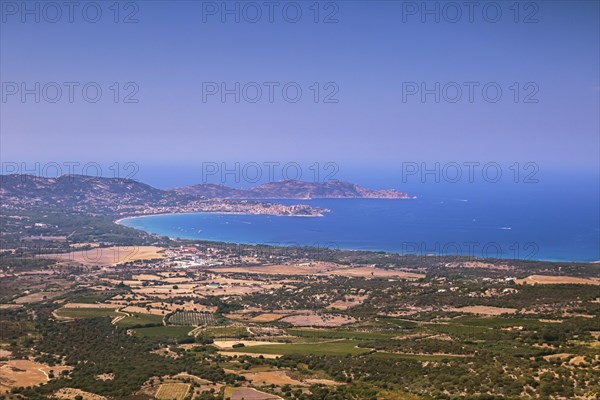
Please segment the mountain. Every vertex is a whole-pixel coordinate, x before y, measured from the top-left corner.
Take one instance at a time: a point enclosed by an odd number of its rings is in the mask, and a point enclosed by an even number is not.
[[[0,175],[0,209],[4,211],[21,211],[26,210],[76,212],[98,215],[138,215],[164,213],[203,212],[214,212],[304,216],[320,216],[328,210],[307,205],[284,205],[271,202],[216,198],[215,194],[228,193],[225,189],[216,187],[206,189],[207,196],[158,189],[132,179],[95,177],[79,175],[65,175],[55,178],[12,174],[14,175]]]
[[[14,175],[0,175],[0,194],[3,208],[52,208],[56,207],[69,208],[95,208],[99,209],[114,208],[121,206],[138,206],[150,204],[160,204],[175,203],[183,201],[185,197],[173,192],[164,191],[133,180],[121,178],[108,178],[79,175],[63,175],[56,178],[49,178],[30,175]]]
[[[359,198],[376,198],[405,199],[409,198],[408,194],[394,190],[371,190],[352,183],[337,181],[315,183],[290,180],[263,184],[250,189],[235,189],[223,185],[205,184],[182,187],[171,190],[162,190],[131,179],[95,177],[80,175],[65,175],[54,178],[14,174],[16,175],[0,175],[0,210],[27,210],[79,212],[98,215],[137,215],[163,213],[202,212],[216,212],[305,216],[319,216],[328,210],[308,205],[284,205],[266,201],[263,199]]]
[[[229,199],[304,199],[327,198],[369,198],[392,199],[406,199],[411,198],[408,194],[395,190],[371,190],[355,184],[338,180],[323,182],[307,182],[296,180],[285,180],[285,181],[265,183],[250,189],[235,189],[223,185],[207,184],[200,184],[175,188],[174,192],[187,195]]]

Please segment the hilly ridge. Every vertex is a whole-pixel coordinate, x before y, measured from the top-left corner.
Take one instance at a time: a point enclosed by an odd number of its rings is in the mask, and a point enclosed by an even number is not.
[[[74,211],[95,214],[137,215],[145,214],[193,212],[226,212],[260,214],[309,216],[319,216],[328,210],[304,204],[294,205],[284,205],[264,200],[269,199],[355,198],[374,198],[405,199],[409,198],[408,194],[394,190],[370,190],[355,184],[339,181],[316,183],[290,180],[263,184],[250,189],[237,189],[222,185],[206,184],[187,186],[169,190],[162,190],[132,179],[98,177],[79,175],[64,175],[54,178],[15,174],[11,175],[0,175],[1,210],[37,210]]]
[[[64,175],[54,178],[49,178],[30,175],[1,175],[0,180],[0,196],[2,200],[2,208],[44,208],[48,207],[77,208],[96,208],[100,210],[107,208],[117,208],[121,206],[134,206],[170,204],[177,204],[190,199],[186,196],[171,192],[158,189],[151,186],[134,180],[122,178],[109,178],[78,175]]]
[[[230,199],[305,199],[328,198],[364,198],[407,199],[411,198],[408,194],[395,190],[376,190],[368,189],[356,184],[337,180],[324,182],[309,182],[294,180],[287,180],[276,182],[270,182],[248,189],[235,189],[224,185],[208,184],[201,184],[179,187],[172,190],[178,193],[188,195]]]

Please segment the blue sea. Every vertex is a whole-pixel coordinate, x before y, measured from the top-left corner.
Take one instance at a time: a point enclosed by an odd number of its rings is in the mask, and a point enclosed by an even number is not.
[[[410,193],[419,196],[414,200],[355,199],[273,200],[287,204],[308,204],[332,210],[323,217],[282,217],[263,215],[192,214],[160,215],[126,219],[122,223],[127,226],[170,237],[228,242],[285,246],[302,245],[346,249],[384,251],[406,254],[457,254],[510,259],[562,261],[600,261],[600,208],[597,191],[594,186],[573,183],[572,185],[531,185],[527,187],[511,185],[472,186],[414,187]]]

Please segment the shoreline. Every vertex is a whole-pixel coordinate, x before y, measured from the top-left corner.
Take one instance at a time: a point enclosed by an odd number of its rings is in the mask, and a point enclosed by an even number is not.
[[[284,245],[276,245],[267,243],[219,240],[208,239],[173,237],[166,235],[162,235],[134,227],[128,226],[121,222],[125,220],[157,216],[174,215],[187,215],[200,214],[223,215],[270,215],[278,217],[286,217],[286,215],[258,214],[252,214],[237,212],[185,212],[183,213],[163,213],[125,217],[115,220],[114,223],[119,225],[138,230],[151,235],[167,236],[173,240],[182,240],[214,242],[234,245],[238,244],[254,246],[258,245],[271,246],[281,248],[288,247]],[[528,260],[515,260],[519,261],[561,263],[596,264],[600,263],[600,260],[594,261],[560,260],[562,259],[532,259]],[[332,250],[350,251],[376,253],[382,252],[386,253],[403,255],[401,252],[390,250],[346,248],[340,247]],[[458,256],[462,256],[459,254],[405,254],[405,256],[429,257]],[[483,261],[486,260],[501,260],[509,262],[514,259],[508,258],[488,258],[474,257],[475,260]],[[302,245],[298,244],[292,247],[312,247],[309,245]],[[297,217],[318,217],[316,216],[303,216],[301,215]]]
[[[156,216],[177,215],[190,215],[199,214],[222,215],[258,215],[280,217],[299,217],[314,218],[325,217],[325,214],[309,215],[284,215],[264,213],[231,212],[218,212],[200,211],[195,212],[168,212],[152,214],[136,215],[122,217],[114,221],[113,222],[119,225],[127,226],[123,224],[122,225],[122,221],[132,219],[136,219]]]

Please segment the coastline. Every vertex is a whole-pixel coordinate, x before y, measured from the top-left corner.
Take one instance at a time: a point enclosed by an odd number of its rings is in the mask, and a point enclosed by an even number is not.
[[[277,217],[291,217],[312,218],[316,218],[325,217],[325,214],[307,215],[287,215],[264,213],[231,212],[218,212],[200,211],[195,212],[168,212],[152,214],[125,216],[113,221],[114,223],[120,225],[125,226],[127,225],[122,224],[122,221],[131,219],[135,219],[151,217],[157,216],[176,215],[192,215],[199,214],[222,215],[261,215]]]
[[[287,247],[286,245],[269,243],[226,240],[221,240],[206,238],[198,238],[172,237],[168,235],[162,235],[157,233],[153,233],[139,228],[126,225],[122,221],[150,217],[157,217],[171,215],[195,215],[199,214],[220,215],[257,215],[281,217],[286,217],[286,215],[260,214],[245,213],[239,212],[183,212],[181,213],[162,213],[143,215],[137,215],[120,218],[114,221],[115,224],[138,230],[153,235],[168,236],[172,239],[177,240],[205,241],[229,244],[239,244],[252,246],[257,245],[273,246],[283,248]],[[555,263],[568,263],[599,264],[600,260],[594,261],[585,261],[569,259],[545,258],[537,258],[526,260],[516,260],[519,261],[544,262]],[[403,255],[403,253],[396,250],[355,248],[349,247],[338,247],[333,250],[337,250],[376,253],[380,252]],[[414,255],[420,257],[439,257],[453,254],[438,254],[434,253],[422,254],[411,254],[404,255]],[[503,260],[510,262],[512,258],[493,258],[475,257],[478,261],[493,260]],[[311,215],[300,215],[296,217],[318,217]],[[296,244],[300,247],[305,246],[300,244]]]

